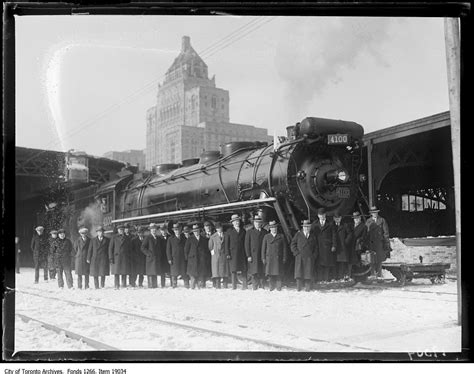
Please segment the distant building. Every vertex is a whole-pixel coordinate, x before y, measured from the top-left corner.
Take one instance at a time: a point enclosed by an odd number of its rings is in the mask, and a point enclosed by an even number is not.
[[[127,150],[122,152],[114,151],[109,151],[102,156],[116,161],[120,161],[128,163],[134,166],[138,166],[139,171],[145,169],[145,150]]]
[[[146,153],[146,169],[151,170],[153,166],[163,163],[180,163],[183,159],[198,157],[205,150],[219,150],[219,145],[234,141],[260,141],[271,142],[272,138],[268,136],[268,131],[262,128],[229,122],[229,91],[216,87],[215,77],[208,79],[208,68],[206,64],[191,46],[189,37],[184,35],[180,53],[166,73],[163,83],[158,85],[157,104],[147,110]]]

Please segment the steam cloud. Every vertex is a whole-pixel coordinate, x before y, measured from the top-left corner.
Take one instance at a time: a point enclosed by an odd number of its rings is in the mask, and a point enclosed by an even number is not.
[[[89,229],[90,236],[96,236],[96,231],[95,231],[98,226],[103,224],[103,214],[100,208],[100,204],[97,202],[92,203],[81,212],[77,220],[77,226],[79,227],[83,226]]]
[[[304,113],[308,105],[316,94],[320,94],[329,83],[339,83],[342,69],[354,67],[356,59],[362,56],[370,56],[378,63],[384,66],[388,66],[388,62],[384,58],[379,49],[383,42],[389,38],[388,31],[391,20],[386,18],[368,18],[360,19],[346,18],[344,19],[322,19],[319,26],[308,28],[307,21],[296,20],[286,37],[278,46],[275,60],[278,73],[285,83],[285,94],[289,109],[289,113],[300,115]],[[314,22],[318,22],[317,18]]]

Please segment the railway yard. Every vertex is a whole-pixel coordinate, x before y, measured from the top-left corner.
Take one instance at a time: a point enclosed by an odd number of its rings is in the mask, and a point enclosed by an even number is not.
[[[461,347],[461,327],[457,325],[457,297],[455,280],[447,278],[445,284],[432,284],[428,279],[417,279],[403,286],[390,284],[390,273],[384,271],[386,284],[357,284],[349,288],[320,290],[307,293],[285,288],[281,291],[213,289],[208,281],[208,289],[194,290],[184,289],[179,281],[179,288],[151,289],[143,288],[114,290],[112,280],[108,277],[105,289],[59,289],[55,280],[33,284],[34,272],[26,267],[16,277],[15,351],[92,351],[96,350],[155,351],[259,351],[294,352],[459,352]]]

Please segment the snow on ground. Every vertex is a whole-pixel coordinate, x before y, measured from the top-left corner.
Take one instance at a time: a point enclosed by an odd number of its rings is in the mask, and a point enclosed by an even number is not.
[[[73,301],[209,329],[272,342],[301,350],[323,352],[459,352],[461,347],[461,327],[457,325],[456,281],[448,280],[446,284],[432,285],[429,280],[418,279],[403,287],[372,286],[358,285],[345,289],[305,292],[285,288],[281,291],[253,290],[212,289],[208,281],[208,289],[190,290],[183,288],[180,281],[178,289],[162,289],[132,288],[113,290],[113,277],[107,277],[106,288],[98,290],[59,289],[55,280],[33,284],[33,269],[22,269],[21,274],[17,274],[17,289]],[[17,293],[16,308],[18,312],[45,322],[51,323],[124,350],[175,350],[219,351],[275,350],[279,349],[236,339],[195,332],[133,317],[44,299],[34,296]],[[73,349],[59,339],[49,349],[42,343],[35,342],[36,330],[30,332],[31,340],[22,338],[16,340],[15,350]]]

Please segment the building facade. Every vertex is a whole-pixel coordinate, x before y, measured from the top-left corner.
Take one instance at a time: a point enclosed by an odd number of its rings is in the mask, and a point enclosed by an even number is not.
[[[134,166],[138,166],[139,171],[145,169],[145,150],[127,150],[122,152],[114,151],[109,151],[102,156],[112,160],[124,162]]]
[[[233,141],[257,141],[272,142],[266,129],[229,122],[229,91],[216,87],[215,77],[209,78],[207,65],[192,47],[188,36],[184,36],[180,53],[166,73],[164,80],[158,87],[157,100],[156,105],[148,109],[146,118],[147,122],[146,141],[146,169],[151,170],[155,165],[163,163],[179,163],[185,159],[198,157],[204,151],[219,150],[220,145]]]

